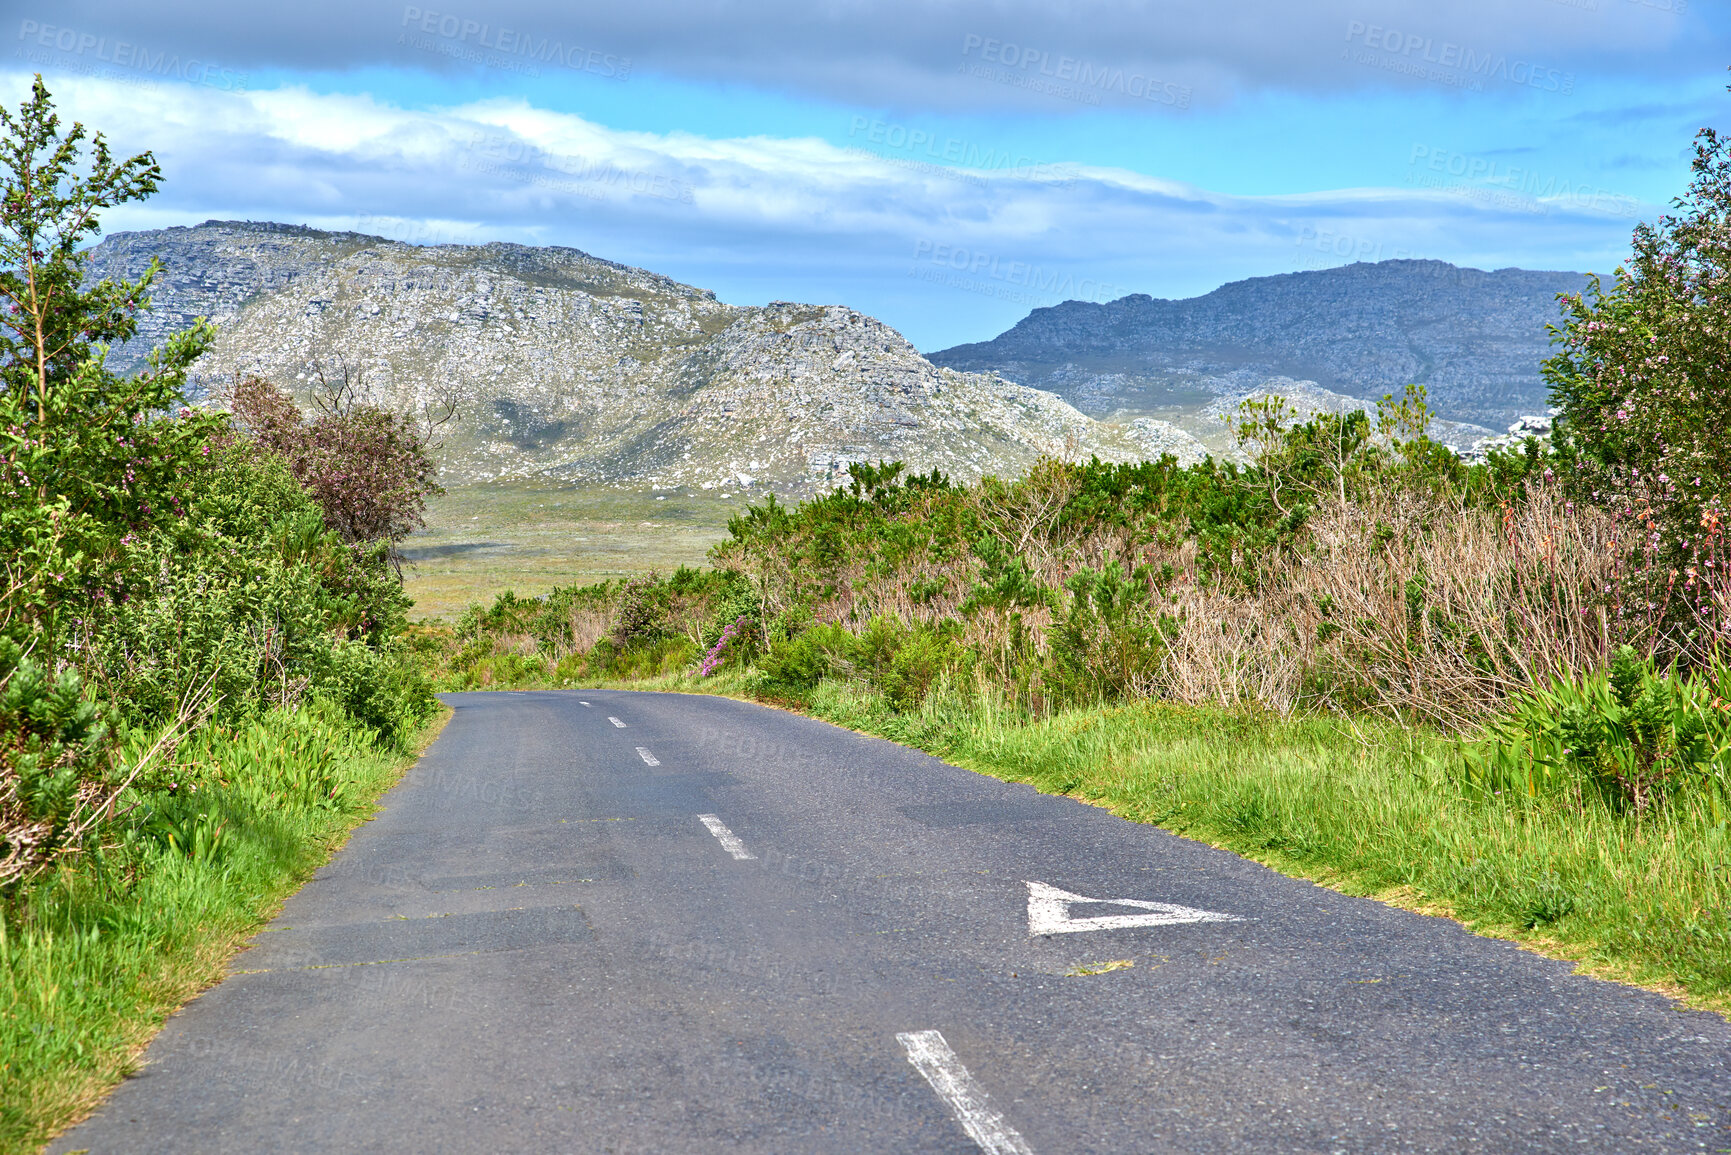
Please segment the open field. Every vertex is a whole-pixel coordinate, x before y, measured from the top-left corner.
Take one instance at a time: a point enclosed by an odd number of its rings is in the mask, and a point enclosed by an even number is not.
[[[538,481],[495,483],[456,487],[429,503],[426,528],[404,542],[406,587],[415,604],[412,615],[417,620],[454,616],[475,601],[488,601],[507,588],[522,596],[540,595],[557,586],[588,583],[704,562],[709,546],[726,535],[725,522],[761,494],[703,495],[671,493],[659,499],[651,493],[592,488],[565,488]]]

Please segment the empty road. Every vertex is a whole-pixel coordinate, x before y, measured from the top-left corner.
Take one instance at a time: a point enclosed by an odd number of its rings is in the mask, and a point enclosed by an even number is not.
[[[646,693],[578,691],[448,695],[456,716],[370,821],[233,964],[231,976],[176,1015],[150,1048],[143,1071],[51,1149],[61,1152],[920,1152],[965,1153],[1714,1151],[1731,1149],[1731,1025],[1648,993],[1571,975],[1570,968],[1437,920],[1338,895],[1193,842],[808,719],[730,700]]]

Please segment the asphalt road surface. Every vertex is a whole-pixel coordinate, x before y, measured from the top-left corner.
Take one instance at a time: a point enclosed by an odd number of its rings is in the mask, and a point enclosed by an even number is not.
[[[727,700],[638,692],[454,694],[455,718],[368,825],[236,960],[230,977],[177,1014],[150,1048],[144,1069],[53,1151],[142,1152],[1040,1152],[1690,1151],[1731,1149],[1731,1025],[1648,993],[1571,975],[1570,968],[1436,920],[1335,894],[1186,840],[807,719]]]

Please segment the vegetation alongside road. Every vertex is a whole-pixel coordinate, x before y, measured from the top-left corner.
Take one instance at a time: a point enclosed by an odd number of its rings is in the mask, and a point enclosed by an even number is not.
[[[474,606],[453,624],[412,626],[393,562],[435,491],[426,418],[368,407],[339,385],[309,421],[269,381],[237,379],[229,415],[184,406],[185,373],[211,340],[204,325],[173,338],[144,371],[122,379],[104,368],[104,349],[133,335],[151,281],[86,283],[79,246],[104,208],[149,195],[161,178],[148,154],[117,163],[96,137],[87,173],[39,82],[0,149],[0,555],[10,559],[0,592],[0,1145],[27,1150],[92,1103],[176,1003],[217,976],[228,953],[354,827],[428,731],[433,689],[610,683],[734,693],[794,707],[992,772],[1084,798],[1342,888],[1436,909],[1639,981],[1670,984],[1721,1010],[1731,1006],[1726,856],[1731,819],[1731,583],[1723,534],[1731,433],[1724,404],[1731,218],[1731,147],[1703,132],[1694,183],[1675,215],[1637,233],[1635,259],[1610,290],[1566,303],[1560,353],[1546,365],[1563,410],[1557,441],[1470,467],[1430,439],[1422,390],[1362,413],[1300,417],[1273,400],[1246,405],[1235,430],[1248,464],[1041,462],[1024,477],[960,486],[889,463],[853,465],[847,487],[789,509],[772,498],[733,517],[712,564]]]
[[[62,128],[40,79],[16,115],[0,109],[0,559],[0,999],[0,1150],[32,1150],[98,1100],[172,1009],[220,975],[229,954],[367,813],[421,739],[437,707],[422,671],[400,641],[408,602],[390,565],[394,543],[433,491],[424,431],[410,419],[341,399],[314,423],[238,421],[184,404],[185,375],[212,338],[204,324],[173,337],[141,372],[122,378],[105,368],[105,349],[135,335],[155,271],[134,282],[88,281],[80,245],[98,229],[102,210],[152,194],[162,177],[149,153],[120,161],[79,125]],[[261,404],[274,396],[267,383],[242,383]]]
[[[1000,775],[1086,798],[1342,888],[1441,911],[1633,980],[1663,985],[1731,1010],[1731,905],[1726,866],[1731,823],[1731,587],[1724,525],[1731,443],[1725,376],[1731,258],[1731,146],[1704,130],[1691,187],[1674,214],[1636,232],[1636,255],[1611,286],[1565,301],[1557,354],[1545,366],[1562,409],[1557,440],[1469,468],[1428,438],[1422,391],[1362,413],[1298,418],[1273,400],[1245,406],[1236,429],[1249,466],[1043,462],[1022,479],[956,487],[940,476],[904,477],[899,465],[854,465],[849,487],[789,509],[772,499],[735,517],[708,570],[556,590],[542,599],[503,597],[419,638],[448,687],[615,684],[727,692],[785,704]]]

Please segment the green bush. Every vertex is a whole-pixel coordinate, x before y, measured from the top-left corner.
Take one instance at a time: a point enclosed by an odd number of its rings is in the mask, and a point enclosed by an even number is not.
[[[1159,616],[1151,604],[1151,581],[1148,575],[1126,575],[1120,564],[1113,560],[1099,570],[1083,569],[1074,574],[1065,585],[1070,597],[1066,612],[1051,636],[1052,689],[1073,703],[1120,700],[1146,690],[1164,649]]]
[[[84,695],[78,674],[68,669],[53,677],[10,639],[0,638],[0,754],[7,771],[0,775],[0,899],[13,900],[19,887],[65,852],[82,849],[96,807],[107,800],[110,718]]]
[[[845,628],[834,624],[822,624],[792,636],[777,640],[758,663],[759,686],[767,695],[799,701],[834,670],[834,657],[848,652],[852,637]]]
[[[628,580],[620,590],[613,628],[610,639],[617,650],[626,651],[659,643],[667,637],[670,626],[670,606],[672,591],[652,572],[644,577]]]
[[[278,460],[227,444],[197,458],[198,497],[164,531],[122,545],[113,553],[84,617],[75,623],[80,661],[108,699],[124,703],[133,722],[160,722],[175,716],[182,704],[204,693],[222,718],[247,714],[269,704],[292,705],[317,687],[332,686],[342,701],[364,705],[374,727],[388,716],[424,717],[428,708],[388,661],[363,660],[354,649],[379,650],[402,628],[407,604],[381,546],[352,548],[325,528],[319,510]],[[378,674],[377,684],[362,686],[369,670]],[[380,694],[400,698],[387,708]],[[394,722],[380,732],[401,730]]]
[[[1608,672],[1560,677],[1549,686],[1517,697],[1481,740],[1463,748],[1459,771],[1468,790],[1480,796],[1501,796],[1511,801],[1563,798],[1576,804],[1599,801],[1620,812],[1644,812],[1669,801],[1682,800],[1705,807],[1717,822],[1725,821],[1731,801],[1731,669],[1717,665],[1691,676],[1658,669],[1628,646],[1622,646]]]

